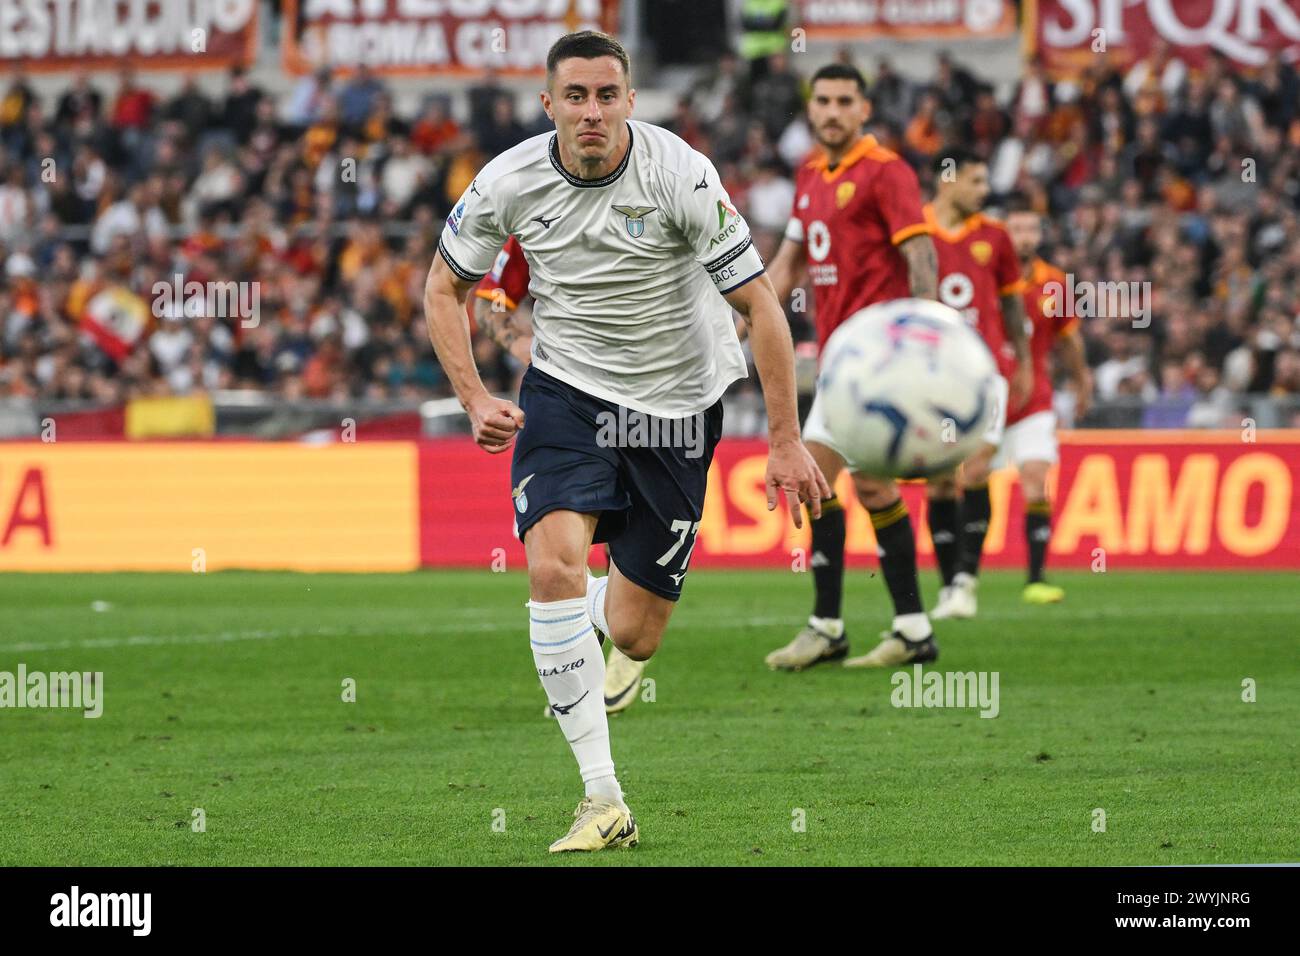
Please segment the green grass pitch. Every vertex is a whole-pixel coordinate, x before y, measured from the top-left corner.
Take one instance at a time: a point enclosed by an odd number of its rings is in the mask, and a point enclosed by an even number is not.
[[[97,721],[70,710],[0,710],[0,865],[538,864],[556,865],[759,864],[1181,864],[1300,861],[1300,593],[1294,575],[1124,573],[1056,575],[1068,591],[1065,604],[1040,609],[1019,603],[1019,574],[986,573],[979,621],[941,624],[939,671],[998,671],[1001,714],[986,720],[973,709],[896,709],[889,674],[822,666],[800,674],[768,672],[762,655],[790,638],[809,610],[811,582],[805,574],[694,572],[660,653],[647,669],[655,697],[610,720],[615,759],[643,838],[636,850],[552,858],[545,847],[566,829],[581,792],[574,761],[544,705],[526,639],[526,580],[520,573],[438,572],[374,576],[219,573],[204,575],[0,575],[0,671],[103,671],[104,713]],[[869,649],[887,618],[884,586],[862,570],[849,571],[846,605],[854,653]],[[356,703],[342,701],[344,679],[356,680]],[[206,832],[193,832],[194,808],[205,811]],[[1257,701],[1242,701],[1246,678],[1255,680]],[[934,574],[923,574],[928,600],[934,600]],[[1105,832],[1094,832],[1097,808],[1105,812]]]

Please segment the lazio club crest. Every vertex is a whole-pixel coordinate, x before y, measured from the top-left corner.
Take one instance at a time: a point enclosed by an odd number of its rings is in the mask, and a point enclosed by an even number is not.
[[[626,217],[625,222],[626,231],[631,238],[638,239],[644,234],[645,228],[644,217],[656,211],[658,207],[645,207],[620,205],[614,204],[612,208]]]

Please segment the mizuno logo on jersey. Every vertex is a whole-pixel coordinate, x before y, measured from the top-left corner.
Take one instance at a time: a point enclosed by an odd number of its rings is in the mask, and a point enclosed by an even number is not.
[[[695,185],[693,191],[697,191],[701,189],[707,188],[707,173],[702,176],[701,181]]]
[[[563,216],[561,215],[549,218],[549,219],[543,216],[536,217],[530,221],[540,223],[545,229],[549,229],[552,223],[553,223]]]
[[[626,217],[625,222],[626,230],[630,237],[638,239],[644,234],[645,228],[644,217],[656,211],[658,207],[648,207],[619,205],[615,204],[611,206],[614,211],[622,214]]]

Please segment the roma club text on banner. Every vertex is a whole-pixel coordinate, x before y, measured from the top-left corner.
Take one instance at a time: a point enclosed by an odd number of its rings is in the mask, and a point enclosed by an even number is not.
[[[836,39],[886,37],[897,39],[926,39],[938,37],[955,40],[1009,36],[1015,31],[1015,10],[1010,0],[948,0],[942,3],[931,0],[802,0],[800,24],[813,39]]]
[[[217,69],[251,61],[256,57],[258,0],[168,0],[159,3],[118,0],[0,0],[0,67],[20,66],[29,70],[110,69],[127,64],[142,69]]]
[[[1026,0],[1024,22],[1026,53],[1039,56],[1048,72],[1056,76],[1074,75],[1106,54],[1124,67],[1147,56],[1157,41],[1166,40],[1175,55],[1194,68],[1203,64],[1210,51],[1217,51],[1244,68],[1258,68],[1276,53],[1291,61],[1300,55],[1300,0],[1128,0],[1122,3],[1111,0]]]
[[[564,33],[581,29],[617,30],[619,0],[478,0],[472,4],[455,0],[285,0],[284,68],[298,75],[324,65],[348,71],[362,65],[382,73],[445,73],[478,72],[490,67],[505,73],[538,73],[544,70],[546,53],[554,40]]]

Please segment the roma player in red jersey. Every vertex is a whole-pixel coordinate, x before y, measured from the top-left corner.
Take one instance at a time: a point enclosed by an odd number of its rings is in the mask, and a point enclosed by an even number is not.
[[[817,156],[798,170],[794,206],[784,240],[767,271],[783,303],[805,270],[812,281],[819,347],[824,344],[836,327],[863,307],[909,296],[936,298],[936,260],[928,223],[923,219],[917,174],[901,158],[861,132],[871,112],[864,79],[854,67],[832,64],[814,74],[807,116],[820,149]],[[854,473],[855,493],[869,512],[876,533],[883,575],[896,611],[890,635],[869,654],[844,661],[849,666],[887,666],[935,659],[938,649],[921,602],[917,580],[915,544],[910,517],[893,480]],[[812,521],[812,568],[816,594],[812,615],[791,643],[766,656],[769,667],[794,670],[847,657],[848,644],[841,612],[846,524],[842,506],[834,497],[822,501],[822,516]],[[815,399],[804,423],[804,441],[832,487],[846,463],[823,424],[819,402]]]
[[[997,362],[1003,388],[998,411],[979,451],[963,464],[961,472],[964,495],[959,503],[956,476],[933,479],[928,486],[930,528],[943,585],[933,618],[973,618],[977,608],[975,593],[980,558],[990,515],[988,480],[993,456],[1001,445],[1007,413],[1021,409],[1030,395],[1032,374],[1023,300],[1024,283],[1015,251],[1005,225],[980,213],[989,193],[987,163],[976,154],[960,146],[943,150],[935,159],[936,194],[925,215],[932,225],[939,262],[939,299],[959,312],[979,332]]]
[[[1006,459],[1017,468],[1025,504],[1025,533],[1028,557],[1028,581],[1022,595],[1026,603],[1045,604],[1063,600],[1064,590],[1043,580],[1043,571],[1051,530],[1051,506],[1047,493],[1047,474],[1058,458],[1050,358],[1057,349],[1075,389],[1075,421],[1086,415],[1091,399],[1092,383],[1076,318],[1063,315],[1061,292],[1067,276],[1037,255],[1043,239],[1040,216],[1018,196],[1008,206],[1007,228],[1020,261],[1027,286],[1024,293],[1026,311],[1031,330],[1030,345],[1033,367],[1033,384],[1027,403],[1010,414],[996,466]]]

